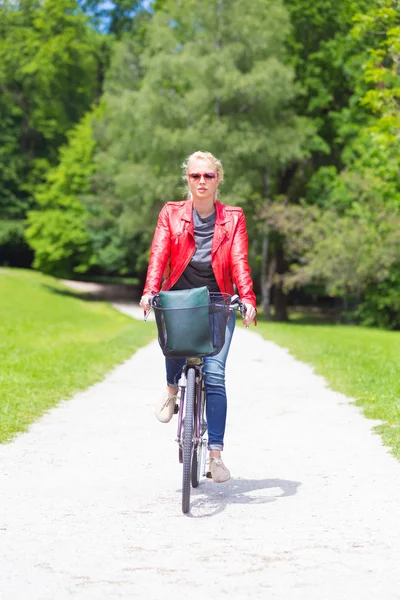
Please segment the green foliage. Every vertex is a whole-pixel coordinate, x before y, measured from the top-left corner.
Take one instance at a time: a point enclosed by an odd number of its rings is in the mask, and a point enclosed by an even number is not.
[[[107,204],[108,187],[102,187],[102,174],[101,170],[94,178],[98,165],[95,156],[94,128],[99,127],[106,114],[105,106],[101,105],[86,115],[79,125],[70,132],[67,144],[60,149],[60,163],[48,172],[45,182],[38,187],[35,198],[38,208],[28,213],[26,237],[35,254],[34,266],[44,272],[64,276],[69,276],[74,273],[98,272],[124,274],[128,272],[125,261],[132,253],[131,248],[124,248],[120,232],[112,211]],[[105,198],[105,203],[98,199]]]
[[[96,154],[97,169],[94,179],[94,189],[100,193],[100,202],[113,219],[124,248],[135,248],[135,265],[138,270],[145,266],[146,256],[140,249],[147,250],[158,212],[164,201],[182,197],[182,186],[179,166],[185,156],[198,149],[207,149],[222,158],[226,171],[226,183],[222,194],[228,202],[241,204],[247,209],[250,225],[265,192],[266,171],[272,176],[292,160],[305,156],[305,144],[313,132],[307,120],[294,115],[291,104],[299,91],[295,84],[293,69],[285,65],[285,43],[290,27],[287,13],[279,0],[257,0],[246,6],[237,0],[229,3],[211,0],[200,3],[190,0],[185,3],[185,11],[177,2],[169,0],[157,11],[147,30],[144,48],[127,39],[117,45],[105,88],[105,99],[108,109],[107,117],[97,131],[99,150]]]
[[[311,3],[304,0],[284,0],[291,16],[292,30],[288,42],[291,53],[291,58],[296,70],[296,76],[302,87],[302,93],[296,100],[295,106],[298,113],[312,118],[317,134],[312,141],[310,148],[312,152],[311,159],[300,163],[296,169],[292,169],[291,179],[295,180],[282,186],[279,192],[288,194],[291,201],[296,202],[298,198],[307,194],[308,181],[319,168],[341,167],[340,155],[343,147],[343,140],[339,132],[338,115],[347,108],[354,91],[354,81],[351,75],[360,68],[359,45],[348,36],[353,24],[353,17],[358,13],[362,13],[375,4],[374,0],[317,0]],[[349,128],[354,127],[357,116],[353,114]],[[311,192],[310,201],[314,200]]]
[[[11,243],[17,242],[23,239],[24,230],[23,226],[20,221],[0,221],[0,246]]]
[[[398,260],[390,270],[389,274],[384,278],[368,286],[363,299],[357,309],[357,316],[362,324],[368,326],[376,326],[386,329],[400,329],[400,263]]]
[[[358,177],[375,183],[371,194],[381,197],[386,201],[396,204],[399,192],[397,175],[399,167],[399,160],[397,148],[400,119],[398,100],[400,93],[400,77],[398,72],[400,19],[398,11],[394,10],[392,0],[384,0],[377,9],[370,5],[370,11],[365,14],[359,14],[354,17],[355,24],[347,37],[347,46],[353,50],[351,56],[347,55],[346,68],[353,90],[348,106],[334,114],[339,138],[344,147],[341,157],[346,172],[354,172]],[[330,202],[330,193],[325,199]]]
[[[16,9],[11,2],[2,3],[1,12],[0,76],[3,88],[2,100],[9,127],[4,128],[15,148],[26,154],[25,161],[41,158],[51,161],[55,159],[57,147],[65,138],[66,133],[90,106],[97,88],[97,65],[100,39],[86,27],[86,18],[78,13],[75,0],[47,0],[42,3],[22,0]]]
[[[92,250],[86,224],[88,212],[80,197],[90,190],[90,178],[94,170],[93,153],[95,145],[92,134],[92,122],[96,115],[100,115],[101,107],[89,114],[69,133],[69,143],[60,149],[60,163],[48,172],[45,183],[38,186],[35,198],[38,208],[29,212],[26,238],[35,252],[34,266],[42,271],[68,277],[75,269],[82,271],[86,270],[92,261]]]
[[[328,294],[356,298],[360,305],[354,315],[364,323],[393,328],[398,327],[396,294],[398,289],[398,272],[400,261],[398,233],[399,226],[400,188],[398,175],[400,166],[398,149],[400,80],[398,72],[400,19],[390,0],[383,0],[378,8],[372,3],[369,12],[355,15],[353,20],[356,24],[349,30],[351,12],[363,3],[348,4],[347,8],[341,3],[325,3],[332,20],[345,16],[336,34],[308,55],[306,65],[302,61],[302,53],[312,41],[302,39],[298,69],[307,93],[303,101],[310,100],[306,110],[318,118],[319,111],[330,110],[319,133],[331,146],[330,164],[316,170],[309,165],[301,171],[306,185],[304,190],[308,206],[293,207],[284,205],[268,207],[266,214],[270,226],[282,236],[290,268],[282,278],[288,288],[316,281],[323,283]],[[323,15],[318,22],[316,8],[313,4],[303,16],[319,23],[321,27],[329,27]],[[329,62],[330,66],[323,78],[314,77],[320,60]],[[301,187],[292,185],[286,194],[289,200],[294,200],[293,189],[298,192]],[[300,15],[294,26],[298,36],[302,31]],[[293,15],[302,2],[291,2]],[[340,69],[342,79],[334,76],[334,69]],[[341,91],[335,86],[345,78]],[[324,81],[327,72],[330,77]]]
[[[337,118],[347,106],[354,92],[350,72],[356,69],[357,60],[353,60],[350,70],[349,59],[357,55],[357,44],[353,41],[349,42],[349,32],[353,24],[352,19],[357,12],[366,10],[371,4],[371,0],[317,0],[311,3],[304,0],[283,0],[290,13],[292,28],[287,42],[290,63],[294,66],[297,79],[301,86],[301,94],[292,100],[292,106],[298,115],[306,116],[312,123],[314,134],[308,138],[303,157],[290,162],[282,168],[266,195],[268,199],[284,195],[290,202],[298,203],[301,197],[306,197],[308,202],[323,206],[326,202],[325,192],[337,187],[335,173],[341,169],[341,152],[344,144],[339,133],[339,125],[343,123]],[[263,307],[268,312],[268,296],[273,279],[274,269],[282,276],[287,265],[279,235],[263,231],[261,283],[263,291]],[[280,287],[281,277],[276,277],[272,295],[275,300],[276,314],[285,319],[285,297]],[[355,125],[352,120],[348,125],[349,133]],[[268,235],[268,247],[265,251],[266,235]]]
[[[87,26],[87,18],[78,11],[75,0],[46,0],[42,2],[30,0],[21,0],[17,3],[7,0],[0,5],[0,110],[2,117],[0,132],[0,219],[23,221],[28,210],[33,207],[32,193],[37,183],[41,181],[50,165],[55,162],[59,145],[65,141],[67,132],[78,121],[91,105],[99,90],[100,65],[104,58],[105,49],[102,37]]]
[[[320,208],[316,205],[277,203],[271,204],[263,215],[269,225],[283,236],[285,250],[290,263],[290,269],[282,278],[287,289],[312,283],[323,283],[329,295],[361,298],[374,285],[380,285],[391,276],[392,269],[400,260],[400,209],[395,212],[384,204],[376,203],[372,198],[369,203],[354,203],[352,207],[343,213],[338,212],[335,208]],[[366,320],[366,306],[362,318]]]
[[[66,400],[78,391],[101,380],[112,367],[128,358],[140,347],[149,342],[155,335],[154,325],[150,322],[146,326],[126,317],[102,302],[89,302],[81,299],[54,279],[31,271],[0,269],[0,359],[2,367],[0,373],[0,442],[7,441],[18,432],[23,431],[35,420],[61,400]]]

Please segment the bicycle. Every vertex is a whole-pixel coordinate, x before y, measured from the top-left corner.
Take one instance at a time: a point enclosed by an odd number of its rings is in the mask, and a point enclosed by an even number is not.
[[[159,294],[155,295],[151,301],[151,307],[154,311],[158,330],[158,340],[164,355],[173,358],[186,358],[178,385],[180,392],[179,408],[175,411],[178,415],[177,442],[179,447],[178,458],[183,467],[182,484],[182,510],[185,515],[190,509],[190,501],[191,487],[196,488],[199,484],[201,477],[211,477],[211,473],[206,471],[207,433],[205,384],[203,371],[205,357],[219,354],[225,342],[225,331],[230,313],[234,310],[239,310],[242,316],[245,316],[246,308],[237,295],[231,296],[225,293],[209,293],[210,302],[208,307],[200,306],[185,308],[163,308],[160,304]],[[210,346],[209,351],[196,352],[195,347],[193,351],[194,356],[178,356],[176,349],[172,356],[168,346],[168,338],[170,334],[166,315],[171,311],[183,311],[176,314],[183,317],[196,319],[196,311],[204,316],[204,308],[208,308],[208,323],[210,335]]]

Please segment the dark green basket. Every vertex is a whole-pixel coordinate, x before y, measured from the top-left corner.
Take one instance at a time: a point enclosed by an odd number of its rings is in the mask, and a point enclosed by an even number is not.
[[[182,358],[191,357],[203,357],[217,354],[222,348],[225,342],[225,333],[226,325],[229,315],[229,308],[230,298],[229,294],[211,293],[205,287],[161,293],[154,297],[153,303],[158,331],[158,337],[161,348],[165,356]]]

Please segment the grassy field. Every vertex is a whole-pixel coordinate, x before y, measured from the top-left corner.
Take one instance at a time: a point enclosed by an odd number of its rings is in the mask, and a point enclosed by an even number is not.
[[[29,424],[62,399],[69,398],[76,392],[102,379],[113,366],[124,361],[140,347],[149,342],[156,335],[154,323],[143,324],[119,313],[105,303],[83,300],[54,279],[35,272],[13,269],[0,269],[0,442],[8,441],[16,432],[24,431]]]
[[[292,355],[300,360],[313,366],[316,373],[324,377],[331,388],[355,399],[357,404],[363,407],[367,417],[384,421],[377,428],[385,444],[391,447],[394,454],[400,459],[400,332],[392,332],[353,326],[321,324],[317,319],[314,324],[304,324],[307,319],[298,318],[288,323],[267,323],[261,319],[255,331],[284,347],[289,349]]]

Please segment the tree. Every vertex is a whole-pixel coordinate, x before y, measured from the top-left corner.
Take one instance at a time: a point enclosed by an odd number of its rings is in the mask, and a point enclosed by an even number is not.
[[[19,232],[26,213],[33,205],[32,194],[35,185],[41,181],[48,167],[56,162],[58,148],[66,139],[67,132],[89,108],[99,92],[99,68],[105,52],[102,37],[87,26],[87,18],[78,11],[75,0],[46,0],[42,2],[32,0],[6,1],[0,5],[0,109],[2,117],[0,136],[0,221],[13,222]],[[7,260],[6,247],[2,246],[0,250],[3,260]]]
[[[283,275],[282,282],[287,290],[313,283],[325,285],[328,295],[344,297],[347,310],[347,301],[353,298],[359,301],[371,286],[381,285],[399,262],[400,256],[400,207],[395,211],[371,195],[363,204],[356,205],[342,213],[336,208],[321,208],[315,205],[300,204],[296,205],[284,202],[270,204],[264,211],[263,216],[271,227],[282,235],[286,254],[290,261],[290,269]],[[359,313],[364,323],[366,319],[365,306]],[[392,326],[394,324],[382,319],[381,324]],[[397,318],[395,324],[400,324]]]
[[[102,113],[99,107],[94,113],[88,113],[79,124],[69,133],[68,143],[59,150],[60,162],[56,167],[48,171],[45,182],[37,188],[35,197],[37,208],[28,213],[26,237],[35,254],[34,267],[46,272],[61,276],[70,276],[75,270],[86,271],[94,260],[92,248],[86,224],[88,212],[80,197],[90,191],[90,178],[94,170],[93,153],[95,145],[93,138],[93,119]]]
[[[317,0],[311,3],[300,0],[284,0],[290,15],[292,28],[287,41],[289,52],[290,62],[294,66],[297,80],[303,92],[294,98],[292,106],[299,116],[304,116],[311,120],[315,130],[315,135],[309,138],[307,150],[299,161],[290,161],[278,174],[273,191],[278,198],[283,195],[292,202],[298,203],[300,198],[305,197],[311,202],[315,200],[309,196],[309,182],[315,173],[326,165],[340,168],[340,155],[342,144],[337,131],[337,112],[347,105],[353,92],[347,73],[346,57],[355,49],[348,46],[348,34],[352,26],[352,19],[355,14],[370,5],[370,1],[358,0],[350,2],[346,0]],[[265,315],[269,314],[268,290],[274,287],[275,319],[287,320],[286,304],[287,298],[279,282],[289,266],[284,254],[280,235],[269,230],[268,240],[264,240],[264,285],[266,289],[263,301]]]
[[[400,289],[400,187],[398,176],[400,165],[398,146],[400,127],[400,76],[398,72],[400,20],[390,1],[385,1],[379,8],[355,17],[355,24],[349,35],[349,44],[353,38],[360,49],[360,55],[350,60],[362,66],[356,70],[351,69],[354,93],[348,107],[343,108],[337,119],[338,132],[346,143],[341,156],[342,167],[340,171],[334,166],[320,168],[309,182],[307,198],[310,205],[293,206],[287,205],[270,206],[265,213],[267,224],[280,235],[288,257],[289,271],[283,275],[282,280],[287,288],[307,284],[316,280],[332,295],[342,296],[345,300],[355,300],[357,308],[353,313],[362,323],[391,328],[400,328],[398,313]]]
[[[98,169],[94,178],[100,177],[108,196],[102,200],[114,215],[126,247],[148,247],[158,211],[166,200],[182,196],[179,168],[183,158],[200,147],[208,149],[223,159],[226,171],[224,195],[228,202],[244,205],[249,217],[249,229],[253,237],[259,233],[255,216],[265,199],[267,178],[273,179],[276,173],[290,162],[304,156],[304,145],[313,132],[306,118],[297,118],[290,106],[299,91],[294,82],[294,70],[285,64],[285,44],[290,28],[287,12],[279,0],[255,0],[247,6],[240,1],[210,0],[199,3],[187,0],[184,11],[176,0],[167,0],[155,14],[147,29],[145,50],[140,51],[128,39],[119,44],[105,85],[105,100],[109,112],[99,131],[101,151],[97,155]],[[136,269],[144,269],[146,262],[146,255],[137,253]]]

